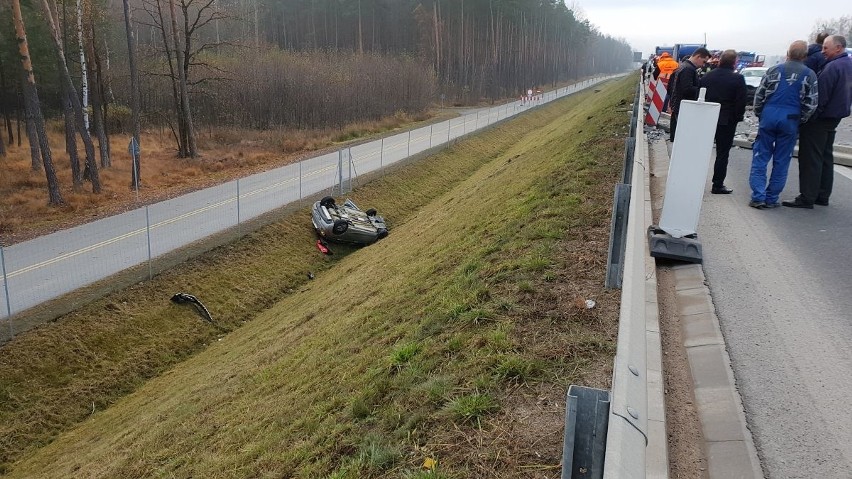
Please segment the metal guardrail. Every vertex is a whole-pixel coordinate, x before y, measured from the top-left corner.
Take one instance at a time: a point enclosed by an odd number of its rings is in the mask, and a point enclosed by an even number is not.
[[[647,352],[645,314],[645,241],[644,236],[645,210],[644,192],[645,188],[644,162],[635,161],[637,136],[644,145],[644,134],[637,131],[640,114],[643,110],[641,84],[634,101],[630,130],[632,138],[626,142],[625,162],[622,178],[625,182],[616,185],[607,276],[607,287],[616,280],[622,291],[618,339],[613,371],[612,389],[608,397],[607,424],[603,457],[603,470],[597,468],[597,456],[585,454],[581,447],[579,459],[576,444],[589,444],[601,439],[602,432],[593,426],[601,424],[599,415],[574,413],[578,399],[573,399],[570,387],[566,407],[566,437],[563,447],[563,478],[578,478],[637,479],[646,477],[646,448],[648,444],[648,385],[646,356]],[[588,407],[600,412],[602,400],[598,398]],[[582,464],[593,465],[594,469],[574,467],[578,460]],[[569,457],[569,449],[573,451],[575,457]],[[588,437],[576,437],[583,433]],[[598,453],[594,450],[588,454]]]

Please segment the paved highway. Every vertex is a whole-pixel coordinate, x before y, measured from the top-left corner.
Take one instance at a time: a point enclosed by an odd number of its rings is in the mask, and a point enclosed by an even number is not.
[[[852,170],[839,166],[830,206],[804,210],[783,207],[771,210],[758,210],[748,207],[750,191],[747,182],[752,150],[732,149],[727,185],[735,190],[732,195],[705,195],[698,235],[704,247],[704,269],[730,355],[737,383],[764,470],[768,478],[852,478],[852,268]],[[798,164],[794,158],[783,199],[790,199],[798,193]]]

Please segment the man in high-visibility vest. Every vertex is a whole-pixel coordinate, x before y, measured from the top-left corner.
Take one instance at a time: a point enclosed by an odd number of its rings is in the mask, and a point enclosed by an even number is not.
[[[671,78],[672,76],[679,66],[678,62],[667,52],[663,52],[657,61],[657,68],[660,72],[658,77],[662,82],[668,92]],[[667,94],[664,99],[663,108],[664,113],[667,109],[669,95]]]
[[[678,62],[667,52],[663,52],[657,61],[657,67],[659,70],[659,78],[663,78],[663,83],[667,86],[669,79],[674,72],[679,66]]]

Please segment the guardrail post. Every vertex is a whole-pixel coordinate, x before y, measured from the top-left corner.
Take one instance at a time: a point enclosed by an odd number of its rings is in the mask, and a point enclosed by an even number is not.
[[[241,233],[240,226],[241,225],[240,208],[240,182],[239,177],[236,181],[236,195],[237,217],[237,225],[238,237]]]
[[[380,170],[383,170],[383,150],[384,138],[381,138],[380,147]]]
[[[610,396],[607,390],[570,385],[566,399],[566,416],[563,446],[562,479],[599,479],[603,477],[603,471],[609,413]]]
[[[299,161],[299,199],[300,205],[301,207],[302,197],[302,166],[303,161]]]
[[[429,145],[430,150],[432,147],[432,141],[433,129],[433,125],[430,124],[430,128]]]
[[[631,188],[631,184],[618,183],[615,187],[613,208],[611,222],[611,230],[608,255],[605,283],[605,287],[609,289],[617,289],[621,287],[623,275],[624,263],[624,254],[626,242],[628,215],[630,203]]]
[[[406,158],[410,157],[411,136],[411,130],[408,130],[408,142],[407,146],[408,150],[407,149],[407,154]]]

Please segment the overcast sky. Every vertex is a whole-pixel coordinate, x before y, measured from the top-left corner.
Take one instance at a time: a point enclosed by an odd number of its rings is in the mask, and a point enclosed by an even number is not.
[[[734,49],[740,51],[752,51],[767,55],[784,55],[790,43],[795,40],[807,40],[819,20],[829,20],[852,14],[852,0],[713,0],[704,2],[677,0],[576,0],[567,4],[576,6],[601,33],[626,40],[635,51],[641,51],[646,59],[658,44],[670,46],[676,43],[704,43],[705,37],[709,49]]]

